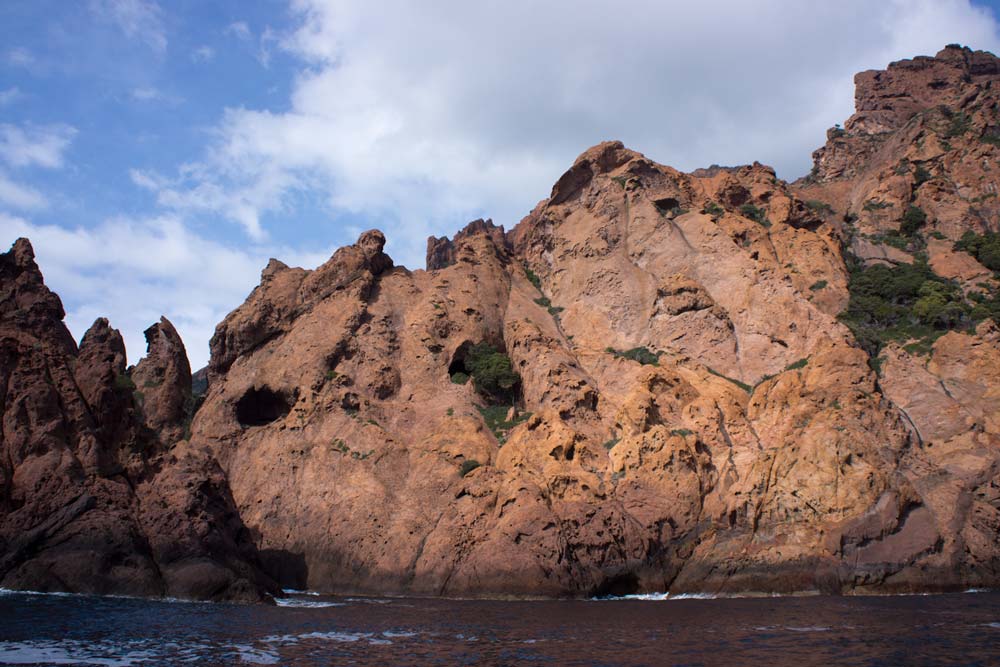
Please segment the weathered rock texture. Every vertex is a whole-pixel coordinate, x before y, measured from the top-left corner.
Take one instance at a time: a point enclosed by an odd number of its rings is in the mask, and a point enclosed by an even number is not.
[[[78,350],[62,321],[64,314],[60,299],[44,286],[29,242],[21,238],[0,260],[0,404],[3,408],[0,453],[0,585],[5,588],[255,601],[266,599],[275,586],[260,569],[256,550],[233,502],[225,476],[210,452],[182,439],[185,401],[190,397],[191,378],[184,348],[172,325],[165,319],[148,330],[149,355],[128,375],[123,338],[105,319],[98,319],[86,333]],[[136,388],[134,378],[141,378],[142,390]]]
[[[177,333],[165,320],[147,330],[148,355],[131,373],[142,400],[114,388],[125,368],[121,339],[100,321],[78,351],[61,324],[61,308],[33,268],[18,278],[26,243],[18,243],[4,267],[4,546],[3,585],[35,586],[54,565],[76,542],[103,538],[107,512],[132,532],[105,538],[133,560],[129,574],[151,592],[199,595],[195,587],[166,589],[164,563],[196,562],[258,591],[267,584],[252,574],[256,555],[282,585],[336,592],[551,596],[654,591],[882,591],[947,590],[1000,584],[1000,336],[994,322],[939,337],[928,357],[892,345],[882,356],[881,375],[837,316],[849,302],[847,249],[866,262],[913,262],[916,250],[879,243],[913,201],[931,211],[925,239],[934,271],[967,287],[993,279],[989,271],[951,245],[963,232],[996,229],[997,111],[998,61],[990,55],[950,47],[941,54],[858,75],[858,111],[818,152],[812,177],[789,186],[763,165],[678,172],[611,141],[586,150],[554,186],[551,195],[510,232],[479,219],[451,238],[429,238],[426,271],[396,267],[383,252],[383,234],[370,230],[313,272],[270,261],[252,295],[219,325],[212,340],[207,394],[189,426],[190,374]],[[508,354],[522,381],[502,429],[490,430],[473,383],[455,384],[472,344],[487,342]],[[622,353],[645,347],[645,365]],[[912,172],[922,165],[931,175],[917,184]]]

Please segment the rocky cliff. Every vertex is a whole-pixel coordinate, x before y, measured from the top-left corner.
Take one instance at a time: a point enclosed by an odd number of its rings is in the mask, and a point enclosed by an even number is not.
[[[245,598],[266,593],[269,583],[334,592],[546,596],[663,591],[743,592],[948,590],[1000,584],[1000,244],[996,191],[1000,152],[1000,61],[988,54],[950,46],[937,55],[857,75],[857,113],[816,152],[812,175],[789,185],[762,164],[680,173],[611,141],[585,151],[532,212],[510,232],[479,219],[451,238],[429,238],[426,271],[393,266],[380,232],[369,231],[313,272],[270,261],[257,288],[216,329],[203,404],[194,399],[182,342],[166,319],[148,329],[149,352],[127,372],[120,336],[99,320],[77,348],[63,326],[58,298],[45,289],[24,240],[3,258],[3,510],[0,575],[3,586]]]
[[[172,325],[165,319],[148,330],[149,353],[134,369],[126,369],[125,348],[120,334],[104,319],[97,320],[77,347],[62,321],[64,314],[60,299],[44,286],[30,243],[22,238],[0,260],[0,402],[3,417],[0,447],[0,587],[20,589],[259,601],[266,600],[276,587],[261,570],[254,545],[234,503],[224,473],[209,450],[183,439],[184,403],[190,396],[191,376],[184,348]]]

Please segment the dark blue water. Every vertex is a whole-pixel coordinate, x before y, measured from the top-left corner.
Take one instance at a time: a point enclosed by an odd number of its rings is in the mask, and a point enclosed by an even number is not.
[[[188,665],[737,665],[795,666],[870,665],[1000,665],[1000,593],[925,596],[565,601],[472,601],[429,599],[330,598],[315,596],[292,596],[278,607],[147,601],[132,599],[2,593],[0,597],[0,664],[133,666]]]

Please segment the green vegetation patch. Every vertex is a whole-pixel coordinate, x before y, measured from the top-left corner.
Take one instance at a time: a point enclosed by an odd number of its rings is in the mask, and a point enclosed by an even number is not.
[[[620,351],[610,347],[604,350],[616,357],[638,362],[643,365],[647,365],[658,366],[658,358],[661,353],[655,353],[643,346],[641,347],[636,347],[626,351]]]
[[[705,214],[713,216],[719,216],[725,213],[725,209],[716,203],[711,201],[709,201],[704,207],[702,211]]]
[[[914,173],[914,186],[918,187],[932,178],[932,174],[927,169],[921,165],[918,165]]]
[[[964,135],[971,127],[972,118],[964,112],[950,114],[949,124],[945,132],[945,136],[950,138]]]
[[[826,288],[828,285],[828,281],[824,280],[818,280],[809,287],[810,291],[819,291]]]
[[[481,395],[499,401],[512,401],[520,383],[520,376],[513,370],[513,366],[509,357],[485,341],[469,347],[464,363],[465,367],[473,379],[474,386]]]
[[[911,204],[904,213],[899,231],[903,236],[912,237],[926,224],[927,216],[925,212],[919,207]]]
[[[524,270],[527,278],[530,283],[537,289],[541,289],[541,281],[539,277],[529,268],[525,265]]]
[[[706,369],[711,374],[726,380],[732,383],[749,394],[753,392],[753,387],[741,381],[723,374],[706,365]]]
[[[534,299],[535,303],[545,308],[552,317],[557,318],[560,313],[564,311],[564,308],[559,306],[553,306],[549,298],[544,296]]]
[[[805,206],[811,210],[821,214],[833,214],[833,209],[831,205],[825,202],[817,200],[809,200],[805,202]]]
[[[342,454],[346,455],[355,460],[364,460],[370,457],[374,454],[374,450],[363,452],[352,450],[343,440],[338,438],[331,443],[333,450]]]
[[[768,220],[765,210],[750,203],[746,203],[739,208],[741,215],[758,223],[765,227],[770,227],[772,223]]]
[[[851,262],[848,288],[850,295],[848,306],[838,317],[851,329],[860,345],[875,359],[883,347],[890,341],[904,342],[911,340],[930,342],[948,330],[971,326],[974,322],[971,316],[972,307],[966,302],[959,286],[934,274],[923,257],[918,257],[914,263],[894,266],[876,265],[864,267],[857,261]]]
[[[808,357],[797,360],[787,365],[785,368],[786,371],[795,370],[803,368],[808,364]]]
[[[984,266],[994,272],[1000,272],[1000,233],[990,232],[980,235],[968,230],[954,246],[955,250],[965,251],[974,257]]]
[[[512,406],[510,405],[493,405],[484,407],[477,407],[486,425],[496,438],[500,445],[505,443],[509,433],[513,428],[529,419],[533,413],[526,412],[517,414],[513,420],[507,421],[506,417]]]

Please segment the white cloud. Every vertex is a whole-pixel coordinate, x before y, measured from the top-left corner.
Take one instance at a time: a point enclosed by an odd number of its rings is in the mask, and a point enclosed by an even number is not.
[[[23,95],[17,86],[4,90],[0,91],[0,107],[11,104],[24,96]]]
[[[153,171],[136,169],[129,170],[130,180],[137,186],[150,191],[155,191],[167,186],[167,181]]]
[[[165,92],[153,86],[141,86],[132,89],[130,92],[130,97],[137,102],[161,102],[171,106],[179,104],[183,102],[183,98]]]
[[[193,369],[208,363],[208,343],[215,326],[229,311],[241,303],[256,284],[270,254],[276,253],[287,263],[314,267],[329,257],[330,252],[298,253],[288,248],[264,250],[258,247],[243,249],[229,247],[194,234],[179,218],[168,216],[142,220],[112,219],[90,229],[34,224],[25,219],[0,213],[0,252],[21,236],[30,238],[47,285],[62,297],[67,311],[66,323],[78,341],[97,317],[106,316],[124,336],[130,360],[133,364],[146,352],[142,331],[164,314],[175,324],[186,344]]]
[[[47,203],[40,193],[34,189],[30,187],[13,182],[4,174],[0,172],[0,204],[17,209],[35,209],[44,208]]]
[[[134,88],[131,92],[131,97],[136,100],[143,101],[162,99],[163,97],[162,93],[154,87],[145,86],[145,87]]]
[[[272,48],[281,41],[279,35],[272,29],[268,25],[261,34],[259,42],[257,57],[258,62],[265,68],[269,67],[272,55]]]
[[[192,61],[199,63],[211,62],[215,56],[215,51],[211,46],[203,45],[193,50],[191,56]]]
[[[63,124],[41,125],[26,125],[22,127],[4,123],[0,125],[0,159],[15,167],[37,166],[47,168],[60,168],[63,164],[63,155],[77,132],[74,128]]]
[[[238,21],[228,25],[224,32],[227,34],[231,34],[242,40],[247,41],[252,39],[252,33],[247,23],[242,21]]]
[[[219,140],[180,184],[160,194],[165,206],[219,211],[243,225],[253,238],[264,238],[266,214],[284,210],[297,192],[321,193],[334,213],[362,214],[389,231],[390,251],[409,264],[421,263],[424,236],[450,230],[472,216],[489,215],[509,227],[530,210],[582,149],[613,137],[659,161],[682,168],[761,161],[777,166],[780,176],[791,179],[808,171],[811,151],[823,143],[826,128],[845,119],[853,110],[853,73],[904,57],[932,53],[958,40],[978,48],[997,49],[997,25],[991,15],[963,0],[873,3],[863,0],[836,3],[708,1],[696,5],[642,0],[626,3],[433,3],[294,0],[299,26],[281,45],[304,61],[286,111],[230,109],[218,127]],[[251,36],[244,23],[228,29],[241,38]]]
[[[144,41],[154,52],[163,53],[167,47],[166,31],[162,19],[163,12],[155,0],[91,0],[90,5],[91,11],[99,18],[115,25],[129,38]]]
[[[6,55],[6,60],[8,64],[15,66],[27,68],[32,68],[37,62],[33,54],[25,48],[21,47],[17,47],[9,50]]]

